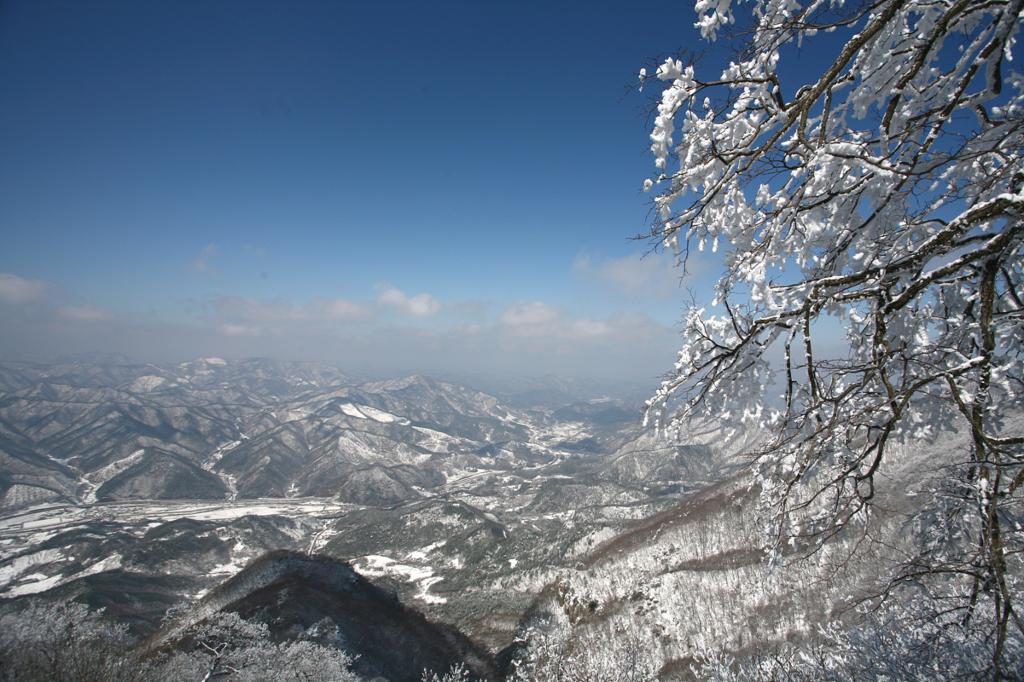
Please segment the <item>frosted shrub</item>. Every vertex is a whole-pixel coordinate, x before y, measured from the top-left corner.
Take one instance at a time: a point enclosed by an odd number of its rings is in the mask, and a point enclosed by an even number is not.
[[[33,603],[24,608],[7,610],[0,617],[0,682],[131,682],[144,679],[145,670],[133,651],[134,643],[125,625],[115,625],[104,618],[101,611],[92,611],[82,604],[72,602],[63,604]]]

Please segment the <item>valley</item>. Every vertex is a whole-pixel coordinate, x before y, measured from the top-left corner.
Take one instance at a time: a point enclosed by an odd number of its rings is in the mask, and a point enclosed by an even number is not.
[[[510,645],[529,606],[559,574],[638,522],[670,508],[687,494],[731,472],[712,433],[695,433],[690,443],[668,443],[637,423],[638,404],[612,395],[614,388],[576,384],[560,378],[511,388],[502,399],[455,384],[420,376],[363,383],[325,366],[205,359],[172,367],[74,364],[52,367],[6,364],[0,370],[5,391],[0,398],[0,440],[4,467],[0,474],[0,599],[76,599],[124,619],[141,635],[156,630],[166,609],[183,600],[195,602],[268,551],[289,550],[338,558],[431,619],[457,627],[494,654]]]

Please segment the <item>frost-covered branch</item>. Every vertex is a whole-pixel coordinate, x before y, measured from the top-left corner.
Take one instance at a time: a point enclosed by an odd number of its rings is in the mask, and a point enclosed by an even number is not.
[[[966,428],[972,435],[971,451],[947,467],[947,483],[919,521],[920,554],[900,580],[958,572],[971,586],[959,608],[972,612],[981,598],[992,604],[993,680],[1002,675],[1007,630],[1019,620],[1013,579],[1022,569],[1023,435],[1008,431],[1007,418],[1024,408],[1024,79],[1011,58],[1024,0],[891,0],[857,3],[754,0],[740,17],[731,0],[698,0],[698,25],[709,40],[730,26],[747,44],[720,73],[700,74],[696,64],[672,58],[641,79],[663,81],[651,138],[658,173],[644,187],[655,192],[653,238],[676,252],[682,262],[701,251],[725,249],[716,299],[720,316],[694,305],[684,321],[685,342],[674,368],[645,410],[669,434],[692,416],[719,418],[728,426],[771,430],[755,466],[776,560],[791,538],[817,543],[867,525],[877,477],[898,444],[933,439],[941,427]],[[795,50],[821,38],[839,46],[826,67],[787,99],[782,87]],[[817,323],[828,317],[840,320],[847,331],[843,351],[822,348]],[[777,397],[765,388],[782,383]]]

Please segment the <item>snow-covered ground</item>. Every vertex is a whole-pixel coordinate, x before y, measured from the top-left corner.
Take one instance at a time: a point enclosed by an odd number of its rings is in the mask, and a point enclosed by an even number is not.
[[[369,578],[386,576],[403,579],[408,582],[417,584],[418,590],[414,597],[428,604],[443,604],[447,602],[446,598],[433,595],[429,592],[431,586],[441,581],[442,577],[434,575],[434,569],[429,566],[415,566],[399,563],[390,557],[379,555],[368,555],[355,560],[352,567],[362,575]],[[413,554],[421,554],[425,557],[425,552],[420,551]]]
[[[273,499],[207,502],[187,501],[165,501],[109,503],[84,506],[43,504],[0,517],[0,597],[12,597],[41,592],[85,576],[120,567],[121,557],[115,554],[89,564],[82,570],[69,575],[54,572],[59,566],[67,564],[72,558],[59,548],[32,550],[59,533],[83,527],[92,522],[115,522],[126,528],[137,527],[141,532],[167,522],[186,518],[198,521],[230,521],[246,516],[282,515],[294,518],[300,516],[313,520],[331,518],[350,510],[354,506],[323,498],[305,498],[301,500]],[[236,546],[232,551],[232,560],[214,568],[210,574],[227,578],[242,569],[244,561],[237,557],[247,556],[244,546]],[[324,543],[328,538],[321,535],[314,537]]]
[[[200,520],[230,520],[249,515],[261,516],[278,514],[287,515],[331,516],[354,508],[352,504],[341,503],[329,498],[312,498],[290,499],[263,498],[258,500],[217,501],[153,501],[106,503],[89,505],[44,504],[0,516],[0,539],[32,532],[62,529],[96,520],[127,522],[140,522],[145,520],[164,522],[185,518]]]

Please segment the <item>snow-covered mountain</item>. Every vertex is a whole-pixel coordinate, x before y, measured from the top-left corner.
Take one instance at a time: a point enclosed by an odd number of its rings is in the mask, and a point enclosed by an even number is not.
[[[361,504],[394,504],[416,498],[470,471],[514,469],[553,461],[566,454],[593,447],[595,434],[570,425],[628,426],[631,409],[605,399],[588,415],[586,403],[563,414],[511,408],[492,396],[457,385],[419,376],[362,384],[330,367],[301,363],[287,364],[261,360],[231,361],[209,358],[173,366],[64,364],[49,367],[7,362],[0,370],[0,458],[0,509],[47,501],[72,503],[140,499],[212,499],[273,497],[334,496]]]
[[[42,596],[79,599],[124,618],[140,632],[152,631],[168,607],[182,598],[198,599],[268,551],[285,549],[341,558],[431,618],[456,626],[495,653],[511,643],[524,612],[563,568],[578,564],[595,548],[729,472],[713,434],[695,434],[687,443],[668,443],[638,425],[636,404],[565,379],[504,384],[516,405],[464,386],[420,376],[364,383],[325,366],[208,358],[174,366],[68,364],[52,366],[0,364],[4,391],[0,397],[0,600]]]

